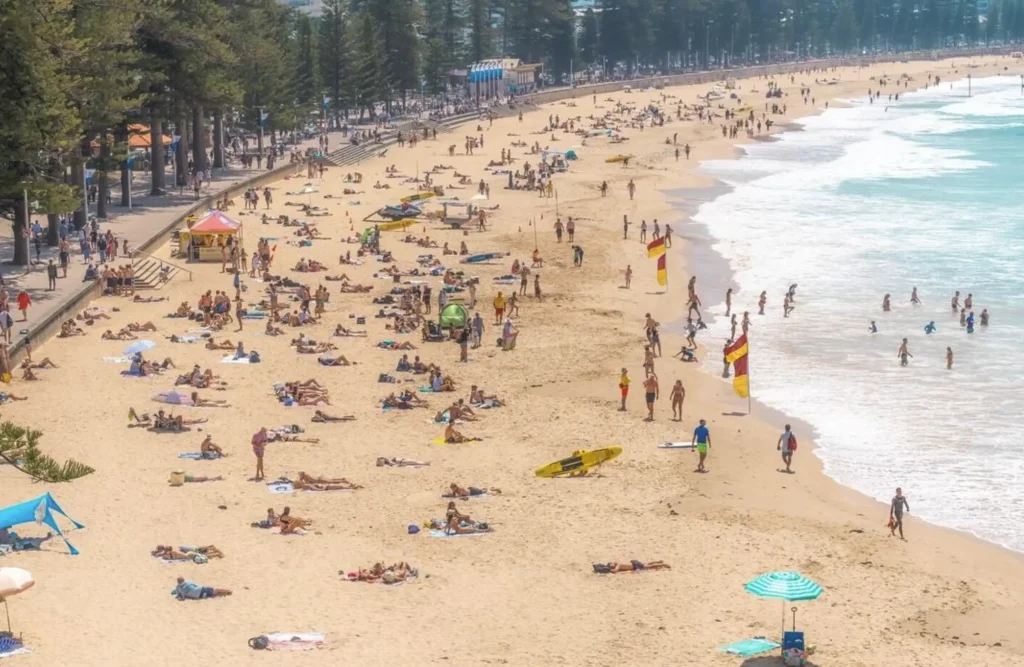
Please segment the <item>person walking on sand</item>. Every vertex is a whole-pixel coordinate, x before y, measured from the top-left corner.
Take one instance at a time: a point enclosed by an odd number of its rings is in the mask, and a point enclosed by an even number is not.
[[[253,452],[256,458],[256,473],[253,481],[262,481],[264,478],[264,460],[265,446],[269,439],[266,427],[262,427],[258,432],[254,434],[251,441]]]
[[[648,415],[645,421],[654,422],[654,403],[660,396],[660,392],[657,377],[653,372],[644,380],[645,392],[645,399],[648,411]]]
[[[627,269],[625,271],[625,288],[630,289],[632,275],[633,273],[631,267],[631,265],[627,265]]]
[[[534,278],[534,291],[536,299],[541,300],[542,298],[542,293],[540,284],[539,280],[541,275],[535,273]]]
[[[954,355],[951,347],[946,347],[946,366],[948,370],[952,370],[953,365]]]
[[[644,361],[643,365],[645,372],[645,378],[655,374],[654,367],[654,356],[653,351],[650,345],[644,345]]]
[[[902,488],[896,487],[896,493],[891,502],[890,509],[890,517],[888,526],[891,532],[891,536],[895,536],[897,530],[899,530],[901,540],[905,540],[903,532],[903,513],[905,509],[909,514],[910,510],[909,505],[902,493]]]
[[[796,439],[791,429],[791,424],[786,424],[783,432],[780,436],[777,445],[777,450],[781,452],[782,458],[786,466],[783,472],[792,473],[791,467],[793,451],[796,449]]]
[[[629,386],[631,381],[628,375],[626,368],[622,368],[621,371],[619,386],[621,397],[621,403],[619,411],[626,411],[626,407],[625,405],[629,390]]]
[[[699,456],[698,465],[695,471],[702,473],[707,472],[704,464],[711,444],[711,439],[709,430],[704,419],[701,419],[694,431],[691,443],[691,451],[696,450]]]
[[[640,231],[640,241],[645,244],[647,237],[647,225],[646,220],[643,220],[639,229]]]
[[[682,384],[681,380],[676,380],[671,393],[670,398],[673,414],[673,421],[679,422],[682,421],[682,416],[683,404],[685,397],[685,389]]]
[[[904,367],[908,366],[908,358],[913,358],[913,355],[909,353],[908,348],[908,339],[903,337],[900,347],[899,347],[897,355],[900,360],[900,365]]]
[[[630,200],[633,200],[634,198],[636,187],[634,182],[631,178],[628,183],[627,188],[629,194]]]
[[[623,238],[625,241],[628,237],[628,229],[630,224],[628,218],[625,213],[623,216]]]

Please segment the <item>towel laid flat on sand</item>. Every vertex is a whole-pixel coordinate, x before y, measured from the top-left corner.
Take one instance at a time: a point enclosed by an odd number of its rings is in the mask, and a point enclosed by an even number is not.
[[[250,364],[250,357],[247,355],[243,357],[238,358],[233,354],[225,357],[221,360],[221,363]]]
[[[692,443],[682,442],[666,442],[658,445],[659,448],[670,449],[689,449],[693,447]]]
[[[443,530],[431,529],[429,532],[430,537],[437,538],[471,537],[491,534],[493,531],[470,533],[448,533]]]
[[[279,651],[302,651],[323,648],[325,640],[325,633],[268,633],[266,636],[269,642],[266,650]]]
[[[292,482],[290,481],[279,481],[275,482],[267,483],[268,493],[281,494],[291,493],[296,491]],[[324,493],[347,492],[351,492],[353,489],[336,489],[328,491],[321,491],[314,489],[304,489],[302,490],[308,493]]]
[[[773,641],[762,638],[755,638],[740,641],[718,648],[721,652],[743,657],[749,657],[779,648],[781,645]]]
[[[132,361],[132,357],[122,356],[120,357],[103,357],[103,361],[106,363],[119,364],[130,364]]]

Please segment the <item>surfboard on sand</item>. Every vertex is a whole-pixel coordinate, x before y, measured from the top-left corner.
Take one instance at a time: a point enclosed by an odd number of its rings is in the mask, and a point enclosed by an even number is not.
[[[437,195],[432,191],[424,191],[413,195],[409,195],[401,198],[400,202],[407,203],[424,200],[435,197]]]
[[[586,471],[607,461],[618,457],[622,452],[622,447],[612,446],[590,451],[585,451],[580,454],[565,458],[541,467],[535,470],[535,476],[549,478],[574,473],[578,474]]]
[[[659,448],[670,449],[681,449],[685,448],[687,449],[692,448],[692,444],[688,442],[666,442],[658,445]]]

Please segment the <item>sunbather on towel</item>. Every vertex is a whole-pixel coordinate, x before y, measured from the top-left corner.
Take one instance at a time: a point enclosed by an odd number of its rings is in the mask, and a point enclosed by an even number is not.
[[[126,329],[130,332],[152,332],[157,331],[156,325],[152,321],[148,321],[143,323],[134,322],[127,324]]]
[[[413,350],[418,349],[411,342],[407,341],[400,343],[393,341],[383,341],[378,343],[378,347],[382,349],[393,350]]]
[[[222,589],[205,586],[201,586],[191,581],[187,581],[181,577],[177,577],[177,585],[171,592],[179,601],[192,599],[194,600],[233,595],[232,591],[227,589]]]
[[[349,329],[338,323],[333,335],[339,337],[366,337],[368,333],[364,330],[355,330]]]
[[[270,435],[269,442],[300,442],[316,444],[320,442],[320,438],[304,437],[279,432],[275,432]]]
[[[152,556],[169,561],[178,561],[193,560],[193,557],[183,552],[175,550],[173,547],[164,545],[158,545],[151,553]]]
[[[466,488],[461,487],[455,483],[451,483],[448,492],[442,496],[447,497],[465,499],[472,497],[490,494],[495,495],[500,495],[502,490],[495,488],[483,489],[471,486]]]
[[[102,339],[107,340],[118,340],[122,341],[127,340],[137,340],[137,337],[124,329],[120,330],[116,335],[108,328],[101,336]]]
[[[452,444],[479,441],[483,439],[476,437],[467,437],[455,429],[453,424],[450,421],[446,426],[444,437],[446,443]]]
[[[382,582],[386,584],[394,584],[418,576],[418,569],[404,562],[386,566],[382,562],[378,562],[368,569],[360,569],[355,572],[348,573],[347,578],[351,581],[362,581],[370,583]]]
[[[333,367],[334,366],[348,366],[353,365],[357,362],[351,362],[343,355],[339,355],[336,357],[320,356],[317,361],[323,366]]]
[[[410,409],[418,407],[428,408],[427,403],[410,392],[403,392],[401,396],[396,396],[393,392],[382,401],[382,407],[387,407],[395,409]]]
[[[208,419],[196,419],[186,420],[180,415],[176,416],[168,414],[162,409],[157,412],[153,425],[156,429],[180,431],[186,430],[186,426],[205,423]],[[146,425],[142,419],[149,416],[144,414],[142,418],[138,418],[139,426]]]
[[[378,457],[375,464],[379,467],[417,467],[430,465],[430,462],[423,462],[416,460],[404,458],[384,457]]]
[[[470,516],[462,514],[457,509],[454,501],[450,501],[446,510],[446,522],[443,529],[446,533],[465,534],[469,534],[481,532],[490,532],[491,528],[484,522],[473,521]]]
[[[212,337],[206,343],[205,347],[209,350],[218,350],[235,351],[237,348],[236,344],[232,343],[229,339],[225,339],[222,343],[217,343]]]
[[[311,420],[312,422],[323,423],[331,423],[348,421],[352,421],[356,419],[354,415],[349,415],[338,417],[328,415],[320,410],[316,410],[314,415]]]
[[[222,476],[211,477],[203,476],[197,476],[185,475],[184,478],[183,483],[200,483],[216,481],[224,481]]]
[[[225,400],[209,399],[200,398],[199,393],[195,391],[191,393],[191,398],[195,406],[200,407],[227,408],[232,406]]]
[[[595,573],[600,573],[604,574],[611,573],[629,572],[649,570],[671,569],[671,566],[663,561],[658,560],[645,563],[637,560],[633,560],[628,563],[622,563],[612,562],[604,564],[593,564],[592,566]]]
[[[27,359],[22,362],[21,367],[24,369],[41,369],[58,368],[58,366],[51,361],[49,357],[47,357],[37,362],[32,362]]]
[[[296,352],[302,354],[321,354],[338,349],[334,344],[323,342],[312,345],[296,345]]]
[[[213,459],[226,456],[228,455],[217,445],[212,440],[212,435],[207,434],[200,446],[200,452],[203,458],[208,459]]]
[[[504,402],[495,395],[488,395],[476,385],[472,385],[471,388],[470,403],[476,405],[482,404],[489,401],[492,406],[503,406]]]
[[[364,487],[353,483],[344,478],[329,478],[321,476],[312,476],[300,471],[297,480],[293,481],[293,485],[295,489],[304,490],[325,491],[344,490],[356,490]]]

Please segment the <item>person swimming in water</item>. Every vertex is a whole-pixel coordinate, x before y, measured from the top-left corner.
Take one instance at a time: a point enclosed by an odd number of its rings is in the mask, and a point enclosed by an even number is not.
[[[926,326],[925,324],[924,330],[926,334],[931,334],[936,332],[937,328],[934,321],[930,321]]]
[[[946,347],[946,366],[948,370],[952,370],[954,355],[951,347]]]
[[[974,333],[975,323],[975,316],[972,310],[968,315],[966,319],[966,330],[968,334]]]
[[[951,308],[954,313],[960,310],[960,306],[959,302],[960,292],[956,290],[955,294],[951,300]]]
[[[964,308],[970,311],[973,305],[973,294],[969,293],[964,301]]]
[[[966,320],[967,312],[966,308],[961,308],[960,313],[960,326],[965,328],[966,324]]]
[[[913,358],[913,355],[909,353],[908,346],[908,338],[903,338],[897,354],[900,360],[900,365],[904,367],[908,365],[908,358]]]
[[[989,316],[986,308],[982,310],[980,317],[980,326],[988,326],[989,322]]]
[[[916,286],[912,288],[912,291],[910,301],[913,304],[922,304],[918,296],[917,290]]]
[[[870,324],[869,332],[873,334],[878,333],[878,329],[875,321],[873,319]]]
[[[891,310],[890,298],[890,294],[885,294],[882,304],[882,308],[883,312],[890,312]]]

